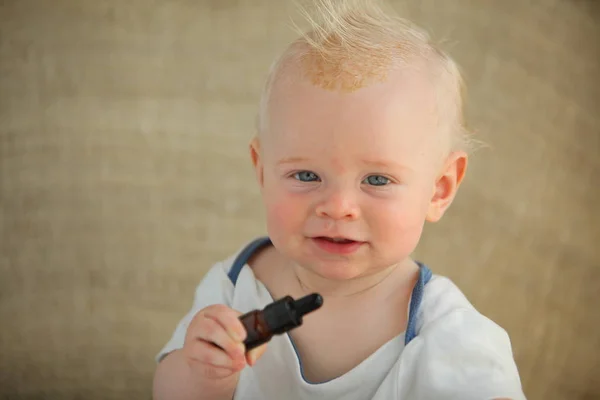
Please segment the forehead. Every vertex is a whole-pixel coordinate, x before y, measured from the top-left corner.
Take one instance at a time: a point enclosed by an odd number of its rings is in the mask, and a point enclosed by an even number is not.
[[[293,150],[297,151],[330,152],[341,148],[347,152],[390,154],[405,157],[427,151],[427,147],[435,141],[437,128],[436,105],[436,92],[427,74],[415,69],[392,70],[384,80],[369,85],[353,92],[328,90],[318,86],[306,79],[298,79],[299,75],[292,73],[277,82],[272,89],[269,110],[269,130],[268,141],[280,151]]]

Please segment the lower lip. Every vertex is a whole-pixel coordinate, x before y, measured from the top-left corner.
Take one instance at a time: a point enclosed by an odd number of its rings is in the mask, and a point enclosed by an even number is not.
[[[312,241],[322,250],[329,253],[336,254],[344,255],[351,254],[357,251],[361,247],[364,242],[360,242],[356,241],[346,243],[340,242],[334,242],[326,239],[320,238],[312,238]]]

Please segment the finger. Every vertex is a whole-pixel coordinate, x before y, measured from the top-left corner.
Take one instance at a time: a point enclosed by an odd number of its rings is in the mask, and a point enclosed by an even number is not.
[[[250,366],[254,366],[259,358],[263,355],[267,348],[267,343],[265,343],[253,349],[246,353],[246,359],[248,363]]]
[[[243,324],[239,319],[240,313],[223,305],[217,305],[206,310],[205,316],[209,317],[221,324],[230,336],[236,341],[241,343],[247,337],[247,333]]]
[[[189,346],[189,358],[202,364],[206,367],[210,367],[218,369],[229,369],[230,372],[240,369],[240,365],[244,364],[245,360],[239,361],[235,361],[223,350],[211,343],[202,340],[198,340]]]
[[[196,338],[214,344],[223,351],[232,359],[238,361],[242,358],[244,358],[244,354],[245,350],[243,344],[234,340],[227,332],[223,326],[219,322],[207,315],[199,323],[197,332],[195,333]]]
[[[213,366],[209,364],[201,364],[201,375],[207,377],[211,379],[221,379],[226,378],[239,371],[240,370],[234,370],[229,368],[217,367]]]

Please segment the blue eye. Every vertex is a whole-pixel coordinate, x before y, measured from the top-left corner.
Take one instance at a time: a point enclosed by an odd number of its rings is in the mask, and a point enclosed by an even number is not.
[[[295,179],[296,179],[303,182],[311,182],[318,181],[320,180],[318,176],[314,173],[309,171],[300,171],[302,172],[298,172],[293,175]]]
[[[390,183],[390,179],[380,175],[371,175],[366,178],[363,182],[373,186],[382,186],[386,185]]]

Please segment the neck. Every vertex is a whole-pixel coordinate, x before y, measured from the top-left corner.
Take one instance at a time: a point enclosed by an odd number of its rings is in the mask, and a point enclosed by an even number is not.
[[[365,274],[349,280],[333,280],[325,278],[307,269],[297,265],[293,265],[292,269],[303,293],[308,294],[316,292],[327,298],[354,298],[366,296],[372,292],[380,292],[383,287],[390,286],[389,283],[402,282],[415,274],[412,274],[417,267],[413,260],[408,259],[404,261],[370,274]]]

